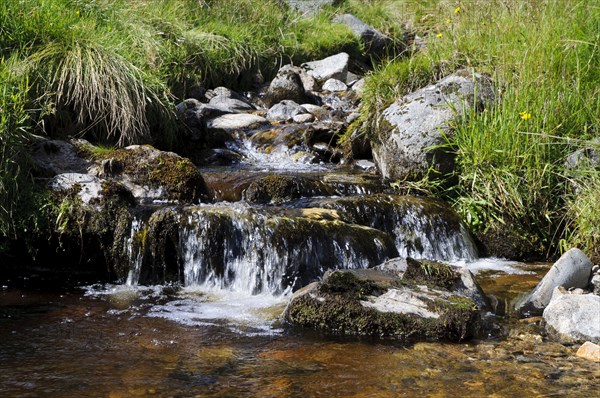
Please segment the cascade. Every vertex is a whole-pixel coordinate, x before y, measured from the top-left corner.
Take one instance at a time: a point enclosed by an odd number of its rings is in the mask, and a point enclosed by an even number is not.
[[[171,218],[169,225],[175,225],[169,239],[175,241],[177,261],[179,280],[168,280],[208,291],[226,290],[254,294],[265,293],[280,294],[290,289],[295,290],[321,277],[326,270],[339,268],[352,269],[373,267],[390,258],[401,256],[447,261],[470,260],[476,258],[475,246],[456,214],[439,201],[405,196],[377,194],[348,197],[306,198],[279,205],[259,205],[242,202],[207,204],[195,206],[157,208],[149,220]],[[156,239],[163,239],[167,232],[153,229],[164,228],[164,223],[143,222],[136,219],[132,224],[126,247],[132,265],[127,280],[128,284],[144,283],[142,268],[155,263],[160,254],[149,249],[157,246]]]

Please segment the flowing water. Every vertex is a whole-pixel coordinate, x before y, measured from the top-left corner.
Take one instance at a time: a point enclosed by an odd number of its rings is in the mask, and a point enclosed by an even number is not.
[[[499,322],[504,327],[509,324],[512,332],[483,340],[458,344],[429,342],[400,347],[392,341],[362,341],[329,337],[287,327],[277,319],[285,303],[285,296],[243,294],[232,292],[207,292],[199,288],[178,288],[167,286],[92,285],[52,289],[53,280],[34,279],[10,279],[0,289],[0,397],[397,397],[595,397],[600,390],[600,365],[573,356],[577,348],[546,341],[535,322]],[[466,264],[476,270],[483,289],[508,300],[533,286],[549,265],[527,265],[492,261],[487,264]]]
[[[43,273],[0,278],[0,397],[521,397],[554,396],[585,397],[600,396],[600,365],[575,357],[576,348],[546,341],[538,319],[521,321],[510,318],[510,300],[533,287],[548,268],[547,264],[529,265],[493,260],[478,260],[476,247],[458,216],[445,205],[435,200],[397,195],[384,189],[376,176],[323,164],[298,164],[286,150],[266,158],[249,145],[243,146],[248,163],[202,170],[212,202],[198,205],[154,205],[141,209],[122,242],[129,272],[120,284],[67,283],[49,278]],[[322,276],[326,270],[340,268],[368,268],[399,255],[455,262],[476,272],[485,292],[491,297],[495,326],[484,340],[456,344],[431,341],[404,347],[393,342],[335,338],[288,326],[279,319],[291,292]],[[264,181],[275,182],[273,192]]]

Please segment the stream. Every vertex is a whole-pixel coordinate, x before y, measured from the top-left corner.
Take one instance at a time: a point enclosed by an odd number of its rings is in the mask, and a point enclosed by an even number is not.
[[[236,144],[245,161],[231,166],[213,166],[201,170],[211,199],[201,204],[158,203],[140,206],[122,245],[129,272],[121,284],[56,278],[40,270],[25,277],[13,275],[0,278],[0,397],[407,397],[597,397],[600,387],[600,366],[575,356],[578,347],[558,344],[546,338],[538,318],[521,320],[511,317],[509,301],[533,288],[551,265],[515,263],[496,259],[478,259],[477,249],[461,220],[448,206],[436,200],[395,194],[384,187],[376,175],[341,165],[297,161],[286,151],[266,157],[250,145]],[[392,340],[352,339],[325,335],[287,325],[279,319],[292,292],[319,278],[329,269],[370,268],[398,255],[446,261],[470,268],[493,303],[493,328],[485,339],[460,343],[430,342],[402,345]]]
[[[41,275],[27,278],[13,278],[0,287],[0,396],[11,397],[146,397],[461,397],[588,397],[597,396],[600,380],[599,365],[574,356],[578,346],[567,346],[547,341],[536,323],[499,318],[498,322],[505,331],[488,339],[463,343],[423,342],[406,347],[391,342],[336,338],[287,327],[278,321],[287,295],[252,295],[229,292],[207,293],[197,288],[178,288],[170,286],[135,286],[99,284],[60,286]],[[485,291],[505,301],[531,288],[548,268],[548,264],[518,264],[486,259],[466,265],[474,269]]]

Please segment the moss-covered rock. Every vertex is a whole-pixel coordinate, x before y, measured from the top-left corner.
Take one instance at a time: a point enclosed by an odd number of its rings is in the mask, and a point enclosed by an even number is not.
[[[447,265],[439,263],[420,263],[412,259],[402,276],[388,270],[358,270],[336,271],[326,274],[322,283],[316,282],[296,292],[285,311],[284,316],[285,320],[294,325],[315,329],[332,334],[393,338],[406,342],[435,339],[458,341],[474,336],[480,324],[480,309],[473,299],[452,288],[460,281],[460,275]],[[428,286],[421,285],[424,280]]]
[[[311,180],[282,175],[268,175],[251,183],[244,192],[244,199],[250,202],[265,203],[277,203],[303,197],[310,197],[320,195],[329,195],[335,193],[323,183]]]

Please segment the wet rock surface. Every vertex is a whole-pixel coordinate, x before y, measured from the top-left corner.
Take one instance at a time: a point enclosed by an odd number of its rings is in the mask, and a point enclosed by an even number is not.
[[[325,275],[322,282],[314,283],[295,293],[284,314],[284,318],[292,324],[317,329],[330,334],[391,337],[405,341],[411,341],[427,339],[443,339],[458,341],[472,336],[477,328],[479,317],[477,303],[468,297],[453,291],[451,287],[457,283],[461,283],[459,274],[449,266],[441,263],[424,262],[408,259],[406,268],[403,272],[388,270],[335,271]]]
[[[577,249],[571,249],[564,254],[553,266],[532,292],[515,305],[516,310],[523,314],[540,315],[544,309],[550,302],[557,287],[572,288],[587,288],[589,282],[593,264],[581,250]]]

